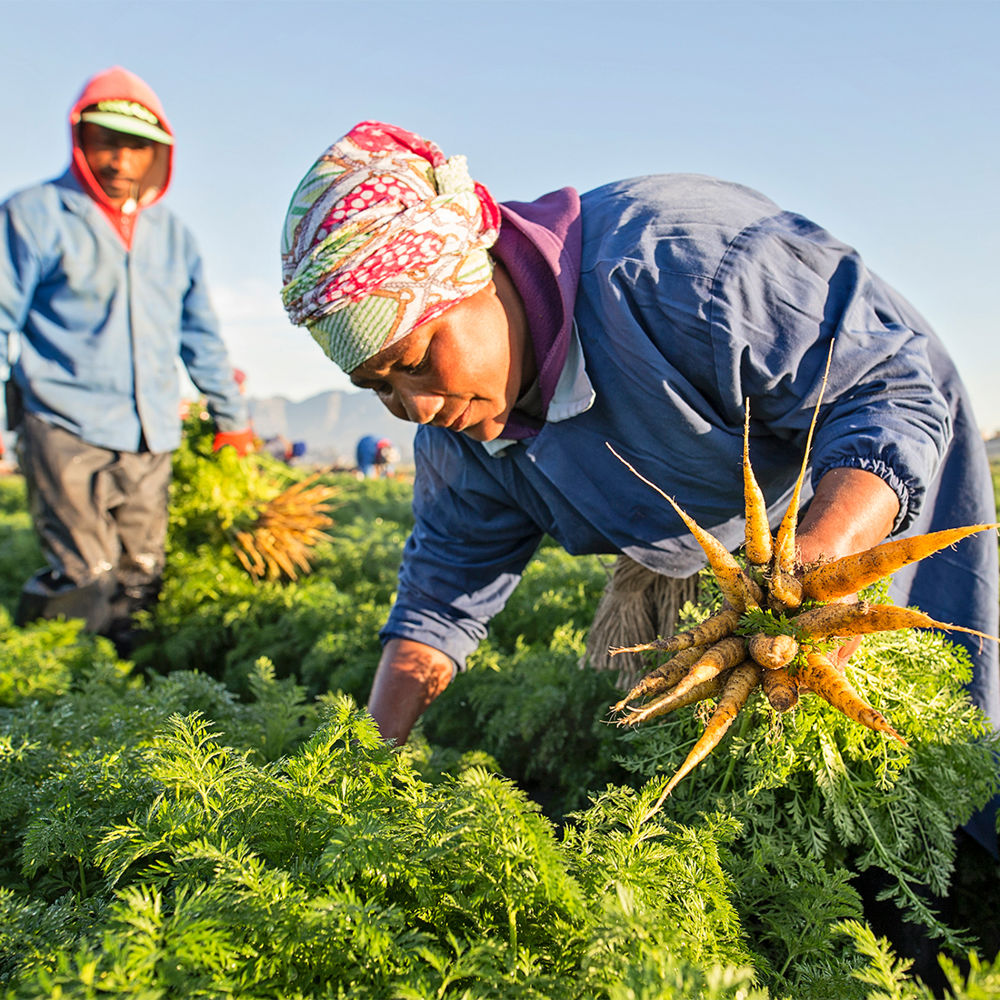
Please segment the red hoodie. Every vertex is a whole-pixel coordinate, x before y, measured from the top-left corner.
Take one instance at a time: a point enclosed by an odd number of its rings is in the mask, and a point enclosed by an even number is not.
[[[130,248],[135,221],[139,211],[159,200],[167,190],[172,172],[173,158],[173,146],[162,143],[154,143],[155,156],[153,164],[145,178],[135,206],[127,205],[120,210],[112,205],[91,171],[80,146],[81,114],[84,109],[101,101],[116,99],[135,101],[157,116],[161,128],[172,136],[173,132],[166,118],[158,97],[142,79],[122,67],[115,66],[97,74],[88,81],[71,109],[70,118],[72,153],[72,172],[88,195],[99,205],[126,246]]]

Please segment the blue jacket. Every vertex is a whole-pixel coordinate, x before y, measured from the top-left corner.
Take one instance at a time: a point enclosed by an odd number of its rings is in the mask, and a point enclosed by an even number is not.
[[[788,213],[749,189],[703,177],[671,175],[615,183],[582,196],[582,263],[573,316],[594,401],[574,417],[545,423],[540,432],[493,455],[482,444],[444,429],[422,425],[416,435],[415,527],[406,545],[396,601],[382,635],[412,638],[448,653],[460,668],[514,588],[545,533],[571,553],[626,553],[653,570],[680,577],[704,566],[703,552],[664,500],[625,469],[606,447],[606,441],[733,551],[744,541],[741,463],[744,398],[750,397],[750,454],[776,527],[797,476],[831,338],[836,345],[810,461],[813,484],[832,467],[856,467],[876,473],[895,490],[901,505],[894,535],[995,520],[988,460],[963,386],[941,342],[911,306],[867,269],[855,252],[803,217]],[[896,575],[894,596],[938,618],[997,634],[997,537],[985,532]],[[1000,720],[996,643],[967,642],[977,668],[972,696],[995,719]]]
[[[360,469],[367,469],[371,467],[376,463],[379,438],[372,435],[366,435],[359,440],[356,447],[356,463]]]
[[[180,443],[178,357],[182,360],[195,386],[204,394],[219,431],[243,430],[250,422],[205,287],[200,256],[190,233],[161,202],[143,209],[136,218],[131,247],[127,248],[92,197],[85,192],[71,171],[61,177],[15,194],[0,207],[0,368],[7,364],[8,339],[17,340],[18,355],[11,368],[26,410],[94,445],[118,451],[139,451],[141,439],[152,452],[172,451]]]

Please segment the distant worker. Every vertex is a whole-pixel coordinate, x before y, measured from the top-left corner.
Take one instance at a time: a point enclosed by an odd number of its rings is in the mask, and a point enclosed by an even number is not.
[[[367,435],[359,440],[356,450],[356,460],[358,479],[369,478],[392,477],[395,465],[399,460],[399,453],[390,441],[385,438],[378,438],[373,435]]]
[[[31,512],[48,565],[25,584],[16,618],[19,625],[38,618],[80,617],[90,630],[110,636],[125,656],[133,644],[132,614],[156,601],[163,571],[171,454],[181,441],[180,390],[175,364],[179,356],[216,426],[215,449],[232,444],[242,455],[253,446],[248,414],[205,287],[200,256],[189,230],[160,202],[171,178],[174,138],[157,96],[141,78],[116,66],[91,78],[70,111],[72,161],[63,176],[19,191],[0,206],[0,372],[9,368],[8,425],[17,431],[18,462],[26,478]]]
[[[0,475],[8,475],[16,472],[16,466],[11,461],[7,453],[2,437],[0,437]]]
[[[305,441],[292,441],[283,435],[278,434],[264,440],[263,446],[265,451],[273,457],[290,465],[297,459],[305,455],[307,448]]]

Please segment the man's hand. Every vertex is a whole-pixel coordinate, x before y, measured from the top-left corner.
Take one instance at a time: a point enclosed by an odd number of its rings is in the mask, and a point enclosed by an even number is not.
[[[219,451],[222,447],[230,446],[236,449],[238,455],[244,456],[254,449],[254,436],[252,428],[248,427],[239,431],[217,432],[213,440],[213,451]]]
[[[895,493],[881,478],[864,470],[845,468],[831,469],[818,483],[815,494],[796,532],[800,560],[804,565],[822,558],[827,560],[857,553],[880,543],[888,536],[899,510],[899,503]],[[860,643],[858,636],[829,656],[841,668]],[[846,604],[857,599],[851,597],[842,599]]]

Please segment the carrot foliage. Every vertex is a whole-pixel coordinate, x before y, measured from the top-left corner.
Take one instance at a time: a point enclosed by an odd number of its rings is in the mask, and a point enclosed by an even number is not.
[[[631,732],[606,724],[614,678],[578,668],[605,573],[599,559],[574,559],[546,543],[470,666],[426,715],[406,749],[387,748],[357,706],[367,691],[410,517],[407,483],[342,479],[333,527],[309,577],[256,584],[224,553],[225,538],[200,538],[192,522],[208,498],[186,496],[164,591],[133,666],[70,622],[13,628],[8,614],[25,564],[3,561],[0,612],[0,997],[66,997],[457,998],[621,1000],[859,1000],[884,996],[922,1000],[928,995],[864,921],[857,880],[878,869],[895,897],[929,926],[952,965],[957,1000],[989,995],[1000,975],[981,945],[972,968],[959,970],[973,921],[947,924],[927,906],[955,865],[951,830],[993,791],[993,743],[960,688],[968,666],[947,642],[929,633],[868,637],[849,671],[859,690],[914,738],[906,749],[852,723],[814,698],[779,717],[756,695],[697,774],[657,808],[664,784],[702,728],[690,710]],[[20,485],[0,480],[0,551],[31,552]],[[686,610],[691,623],[709,613],[708,599]]]

